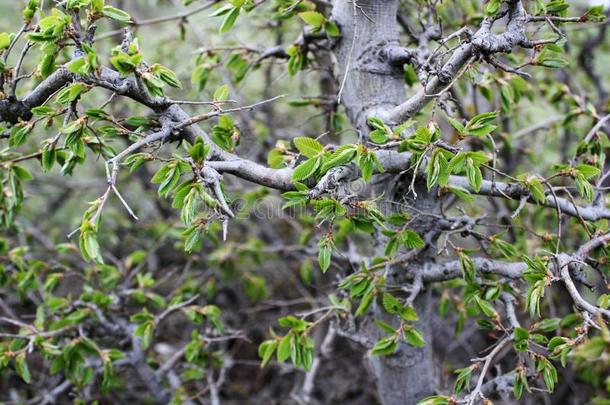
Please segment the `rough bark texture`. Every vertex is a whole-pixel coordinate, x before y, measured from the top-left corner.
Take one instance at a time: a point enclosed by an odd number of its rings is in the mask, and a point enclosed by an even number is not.
[[[388,110],[404,102],[406,98],[402,67],[390,64],[386,59],[384,50],[398,44],[398,29],[396,21],[398,1],[361,0],[356,3],[344,0],[334,3],[333,16],[341,28],[342,36],[334,48],[337,61],[337,80],[342,84],[341,101],[354,125],[365,135],[367,131],[367,118]],[[431,295],[423,294],[413,303],[421,319],[418,326],[429,344],[421,349],[402,343],[395,354],[383,357],[371,357],[372,367],[376,375],[379,396],[384,405],[415,404],[424,397],[435,393],[435,363],[432,355],[430,325]],[[405,179],[388,179],[380,183],[383,188],[374,190],[375,194],[382,194],[393,201],[400,200],[406,193]],[[422,187],[418,187],[418,198],[409,202],[418,209],[430,212],[437,211],[438,201]],[[404,267],[394,267],[386,269],[388,283],[403,284],[406,276]],[[392,324],[396,322],[377,304],[374,309],[374,317]],[[369,322],[365,334],[378,339],[382,335],[374,323]],[[431,230],[429,223],[422,221],[414,229],[424,235]],[[408,272],[419,272],[431,257],[425,257],[422,262],[415,264]]]
[[[386,405],[414,405],[427,396],[434,394],[436,387],[436,375],[431,346],[431,318],[433,309],[431,291],[427,291],[417,298],[413,305],[420,317],[417,327],[426,338],[427,346],[420,348],[415,348],[402,343],[395,354],[383,357],[371,356],[372,368],[376,376],[378,393],[381,402]],[[380,305],[376,305],[374,309],[374,315],[376,319],[380,319],[395,326],[396,317],[386,313]],[[375,324],[369,324],[369,328],[376,328]],[[376,331],[378,339],[383,335]]]
[[[398,28],[396,22],[398,1],[373,0],[359,1],[355,3],[346,0],[336,1],[333,11],[333,17],[341,29],[341,38],[334,47],[337,63],[336,75],[341,87],[341,102],[345,107],[349,118],[360,131],[366,128],[366,119],[378,111],[387,110],[405,101],[404,83],[402,69],[385,62],[383,49],[389,46],[398,45]],[[348,74],[345,78],[346,69]]]
[[[401,343],[398,350],[392,355],[381,357],[371,357],[377,379],[378,393],[383,404],[415,404],[424,397],[434,394],[437,389],[437,363],[434,358],[432,347],[432,332],[431,327],[434,303],[430,290],[419,294],[412,304],[421,319],[415,326],[422,333],[427,343],[425,347],[417,348]],[[434,261],[435,253],[435,242],[440,232],[439,224],[430,217],[422,217],[411,223],[411,228],[423,237],[428,246],[422,252],[406,265],[391,266],[386,269],[386,284],[391,285],[409,285],[409,280],[418,279]],[[375,192],[385,191],[392,201],[408,204],[419,212],[440,214],[440,201],[435,197],[434,192],[428,193],[425,184],[418,182],[414,185],[418,198],[409,199],[407,190],[410,182],[400,178],[395,181],[386,182],[386,188]],[[374,307],[374,317],[397,326],[395,316],[388,315],[380,304]],[[424,287],[416,280],[411,287],[416,289]],[[384,243],[380,243],[378,255],[383,255]],[[375,324],[369,324],[369,328],[376,328]],[[377,338],[382,337],[377,330]]]

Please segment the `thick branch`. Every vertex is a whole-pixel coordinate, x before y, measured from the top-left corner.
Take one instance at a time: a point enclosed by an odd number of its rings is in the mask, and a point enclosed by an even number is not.
[[[514,262],[514,263],[488,259],[484,258],[472,258],[477,271],[486,274],[492,274],[514,279],[518,279],[522,277],[523,272],[527,269],[527,264],[520,262]],[[451,280],[455,278],[461,277],[462,273],[461,266],[459,261],[452,261],[428,267],[422,275],[423,281],[427,283]]]
[[[465,42],[456,49],[441,69],[428,82],[424,88],[419,91],[405,102],[391,109],[381,116],[388,124],[399,124],[414,116],[418,112],[424,108],[427,103],[452,86],[471,61],[482,55],[488,55],[501,52],[510,52],[514,47],[519,45],[527,47],[531,46],[525,34],[527,19],[527,15],[520,0],[509,0],[508,21],[505,32],[501,34],[495,34],[490,31],[495,20],[490,17],[485,18],[470,42]]]

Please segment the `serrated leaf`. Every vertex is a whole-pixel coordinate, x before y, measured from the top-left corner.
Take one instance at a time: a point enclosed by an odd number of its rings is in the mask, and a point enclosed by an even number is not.
[[[292,140],[300,153],[309,158],[312,158],[317,156],[323,152],[323,145],[316,140],[312,138],[306,137],[297,137]]]
[[[425,247],[425,242],[421,238],[415,231],[411,230],[405,230],[401,235],[401,240],[404,246],[409,249],[419,249]]]
[[[405,331],[404,332],[404,338],[407,343],[412,346],[417,347],[422,347],[426,345],[426,342],[421,332],[415,328],[411,328]]]
[[[397,342],[396,335],[390,335],[381,339],[375,344],[371,350],[372,354],[380,356],[387,355],[394,353],[398,347]]]
[[[392,295],[387,292],[383,294],[382,298],[382,302],[383,306],[388,313],[392,314],[396,314],[402,309],[402,305],[398,299]]]
[[[296,181],[301,181],[306,179],[313,175],[316,171],[319,166],[320,162],[320,158],[310,158],[295,168],[293,172],[292,177],[293,182]]]

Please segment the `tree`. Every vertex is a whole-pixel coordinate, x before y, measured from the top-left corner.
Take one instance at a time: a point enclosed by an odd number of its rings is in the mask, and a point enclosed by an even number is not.
[[[5,235],[0,241],[0,401],[19,403],[113,402],[218,404],[224,401],[320,403],[446,404],[567,402],[605,404],[610,401],[608,260],[607,154],[610,107],[605,79],[607,14],[603,7],[562,0],[419,1],[377,0],[250,0],[162,2],[148,11],[135,2],[94,0],[28,1],[21,7],[23,25],[0,34],[0,120],[2,128],[0,220]]]

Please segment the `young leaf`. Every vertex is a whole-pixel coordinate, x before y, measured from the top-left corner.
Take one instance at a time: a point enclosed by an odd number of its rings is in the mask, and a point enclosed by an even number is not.
[[[270,360],[278,346],[277,340],[267,340],[260,344],[259,349],[259,356],[262,360],[261,364],[261,368],[265,366]]]
[[[318,259],[320,267],[323,273],[327,271],[330,266],[332,254],[332,245],[323,239],[319,245],[319,252]]]
[[[292,175],[292,181],[301,181],[306,179],[313,175],[318,168],[320,163],[320,158],[310,158],[295,168]]]
[[[312,138],[306,137],[297,137],[292,140],[300,153],[309,158],[312,158],[317,156],[323,152],[323,146],[316,140]]]
[[[20,377],[28,384],[31,382],[31,376],[28,365],[26,359],[25,353],[21,353],[16,357],[15,362],[15,370]]]
[[[414,328],[411,327],[404,331],[404,338],[407,343],[412,346],[417,347],[422,347],[426,345],[426,343],[420,331]]]
[[[287,334],[281,339],[277,348],[277,358],[278,362],[282,362],[290,358],[292,352],[293,346],[293,334]]]
[[[321,28],[325,21],[325,19],[324,15],[318,12],[314,11],[309,11],[305,12],[299,13],[299,17],[306,23],[311,26],[315,28]]]
[[[219,33],[223,33],[228,31],[232,28],[236,21],[236,20],[240,13],[241,9],[237,7],[233,7],[226,15],[219,29]]]
[[[228,85],[225,84],[217,88],[214,93],[213,98],[214,101],[223,101],[227,100],[229,94],[229,90]]]
[[[128,23],[132,20],[131,19],[130,15],[126,12],[120,9],[110,6],[104,6],[102,13],[104,16],[120,22],[127,23]]]

